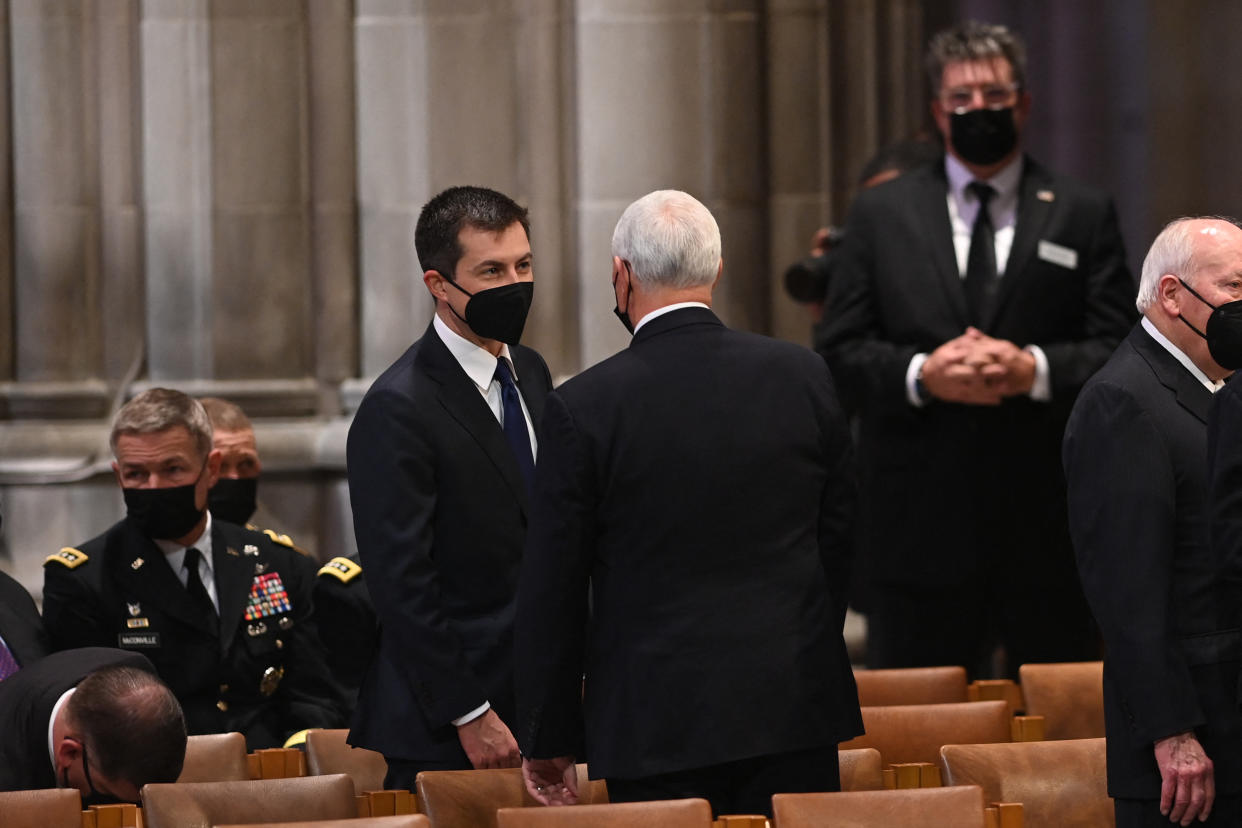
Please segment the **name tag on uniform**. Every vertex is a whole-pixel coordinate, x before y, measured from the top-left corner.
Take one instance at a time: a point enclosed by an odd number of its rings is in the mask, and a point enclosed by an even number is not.
[[[1037,253],[1039,259],[1072,270],[1078,267],[1078,255],[1076,250],[1042,239],[1038,244]]]
[[[123,633],[118,635],[118,644],[119,648],[132,649],[157,648],[160,646],[160,635],[157,631],[148,633],[133,633],[127,634]]]

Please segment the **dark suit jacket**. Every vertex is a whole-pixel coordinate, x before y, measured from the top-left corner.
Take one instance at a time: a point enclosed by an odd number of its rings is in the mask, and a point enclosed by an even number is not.
[[[660,316],[641,327],[629,348],[567,382],[549,397],[541,430],[535,506],[521,581],[517,648],[521,747],[527,756],[581,755],[585,710],[585,747],[593,776],[633,778],[838,743],[862,732],[856,690],[842,639],[853,493],[848,431],[828,372],[814,353],[791,344],[726,329],[711,311],[689,307]]]
[[[312,585],[299,553],[261,533],[212,519],[213,568],[220,605],[220,623],[214,626],[192,613],[186,590],[157,546],[126,519],[74,551],[88,558],[72,568],[60,555],[50,556],[44,567],[44,618],[56,649],[89,646],[113,646],[137,650],[148,657],[182,704],[190,734],[236,731],[245,733],[250,750],[281,745],[289,735],[307,727],[338,727],[344,724],[340,691],[331,680],[310,614]],[[272,584],[277,574],[288,599],[288,606],[261,603],[259,580]]]
[[[128,666],[154,672],[149,661],[139,654],[106,648],[87,648],[56,653],[20,671],[0,684],[0,791],[10,791],[55,788],[57,782],[48,749],[48,730],[51,713],[60,696],[92,672],[108,666]]]
[[[816,332],[816,347],[825,355],[845,399],[859,414],[860,548],[878,581],[906,585],[963,585],[977,578],[986,561],[1004,561],[1034,586],[1073,582],[1073,566],[1064,517],[1064,483],[1058,459],[1064,423],[1078,389],[1105,361],[1134,321],[1135,286],[1126,266],[1114,209],[1105,195],[1053,174],[1026,158],[1012,248],[985,333],[1023,346],[1039,345],[1049,362],[1053,401],[1043,404],[1022,396],[988,408],[936,402],[917,409],[907,401],[905,376],[910,359],[964,333],[968,323],[964,287],[954,255],[943,163],[935,163],[858,194],[831,281],[824,318]],[[1074,269],[1042,259],[1038,248],[1045,240],[1075,253]],[[1001,538],[1008,554],[995,554]]]
[[[1137,326],[1104,368],[1083,388],[1068,424],[1064,447],[1071,531],[1084,589],[1106,643],[1104,682],[1110,794],[1121,798],[1159,798],[1161,782],[1153,751],[1154,740],[1193,729],[1215,765],[1217,793],[1242,793],[1242,724],[1236,702],[1239,656],[1238,614],[1242,601],[1237,588],[1223,580],[1208,543],[1206,429],[1212,394],[1145,331]]]
[[[377,617],[357,554],[347,557],[336,557],[317,570],[313,595],[316,622],[329,668],[346,695],[347,707],[351,717],[356,704],[359,689],[376,647],[378,635]]]
[[[363,681],[349,742],[397,759],[454,763],[470,768],[452,722],[487,701],[512,728],[513,692],[512,623],[528,504],[521,473],[493,412],[431,325],[423,336],[375,381],[357,411],[349,433],[346,455],[357,545],[381,628],[378,650]],[[520,392],[534,422],[538,423],[552,379],[542,358],[530,348],[512,346]]]
[[[25,666],[46,655],[50,650],[47,634],[35,602],[23,586],[6,573],[0,572],[0,635],[14,656],[19,665]]]

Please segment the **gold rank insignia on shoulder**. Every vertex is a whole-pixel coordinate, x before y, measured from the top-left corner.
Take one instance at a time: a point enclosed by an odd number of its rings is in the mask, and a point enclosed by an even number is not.
[[[362,573],[362,566],[346,557],[337,556],[332,559],[321,567],[317,574],[321,576],[332,576],[344,583],[348,583]]]
[[[295,548],[295,545],[289,536],[285,534],[279,534],[270,529],[264,529],[262,532],[274,542],[290,548]]]
[[[69,569],[74,569],[81,565],[89,560],[89,556],[80,550],[69,547],[64,547],[57,553],[48,556],[44,562],[45,566],[51,563],[57,563]]]

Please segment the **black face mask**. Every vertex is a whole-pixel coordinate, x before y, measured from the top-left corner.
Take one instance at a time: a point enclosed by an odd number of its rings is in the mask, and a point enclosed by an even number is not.
[[[980,166],[986,166],[996,163],[1010,154],[1017,144],[1017,135],[1012,106],[998,109],[983,108],[950,113],[950,141],[957,154],[966,162]]]
[[[1178,316],[1191,330],[1206,340],[1211,358],[1221,367],[1231,371],[1242,369],[1242,300],[1237,300],[1213,306],[1180,277],[1179,281],[1193,295],[1206,305],[1213,309],[1206,327],[1206,332],[1200,331],[1188,322],[1183,316]]]
[[[632,296],[632,276],[629,281],[631,291],[627,293],[627,309],[621,309],[618,300],[616,303],[613,312],[630,335],[634,334],[634,325],[628,313],[628,305]],[[613,284],[615,297],[616,281],[614,280]]]
[[[208,493],[208,508],[214,516],[231,523],[244,526],[255,512],[257,505],[257,486],[258,478],[242,478],[238,479],[221,477]]]
[[[197,507],[194,500],[197,478],[195,483],[177,487],[148,489],[138,488],[122,488],[128,516],[147,536],[156,539],[174,539],[182,537],[195,527],[204,514],[204,510]]]
[[[88,809],[93,805],[101,805],[124,804],[128,801],[114,795],[100,792],[95,789],[90,773],[85,742],[82,742],[82,751],[83,772],[90,792],[81,796],[83,809]],[[63,787],[68,788],[73,787],[69,784],[68,775],[68,767],[62,770]]]
[[[514,346],[519,342],[533,298],[533,281],[517,282],[472,293],[467,291],[450,278],[445,280],[470,298],[466,306],[464,318],[449,305],[451,311],[469,327],[479,338],[495,340]]]

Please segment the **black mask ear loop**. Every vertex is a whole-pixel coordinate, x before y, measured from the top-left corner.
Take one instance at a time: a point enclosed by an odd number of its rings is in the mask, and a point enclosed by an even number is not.
[[[463,288],[452,279],[441,275],[443,279],[470,298],[475,296],[471,293]],[[464,324],[469,325],[466,319],[454,309],[451,303],[447,302],[446,298],[446,303],[449,307],[451,312]]]
[[[1210,308],[1215,311],[1218,307],[1212,304],[1205,299],[1192,287],[1179,276],[1178,281],[1194,296]],[[1188,327],[1202,338],[1207,341],[1207,336],[1205,332],[1199,330],[1193,325],[1186,320],[1184,316],[1179,313],[1179,319]]]

